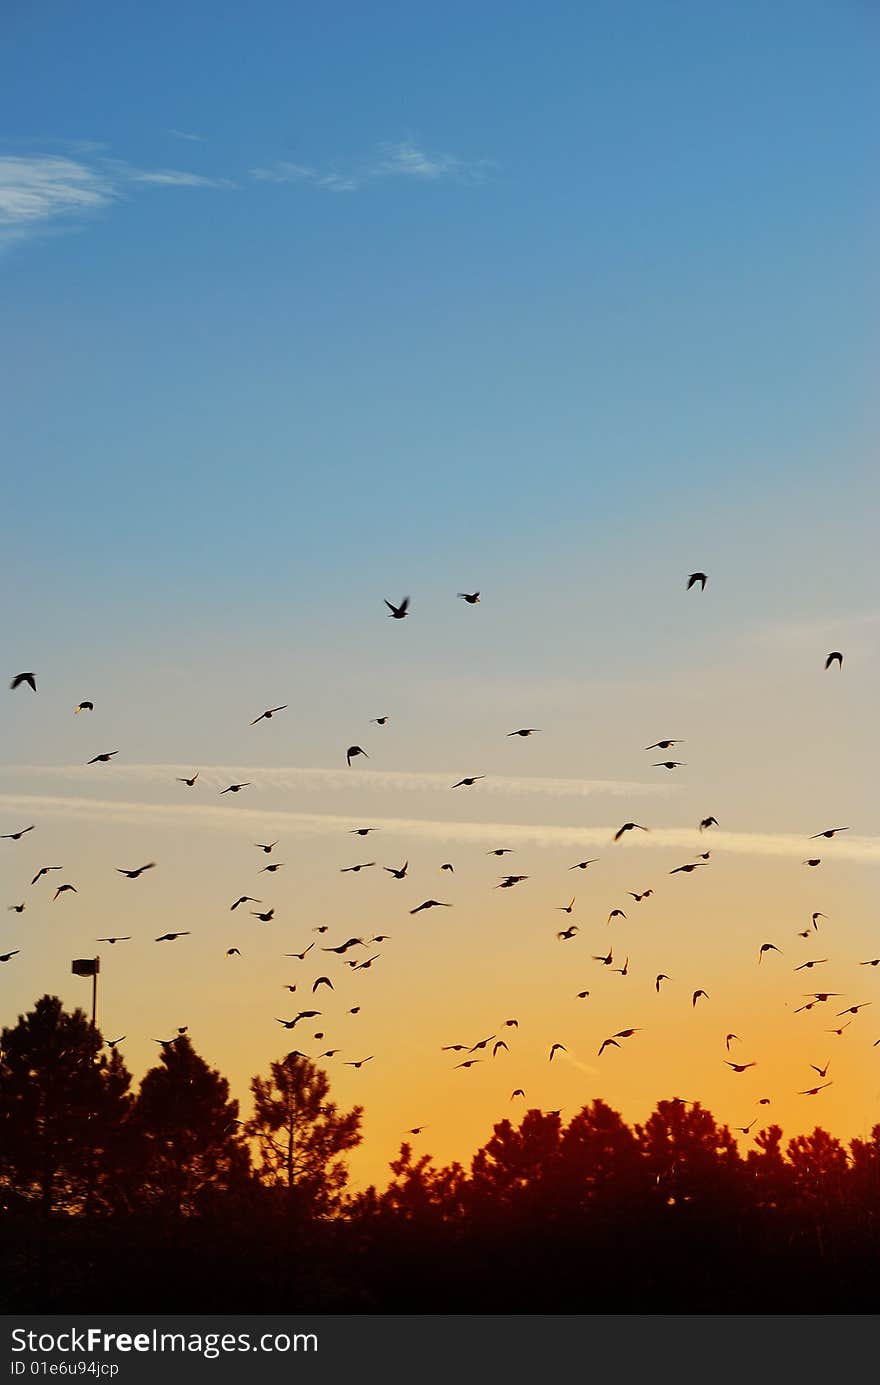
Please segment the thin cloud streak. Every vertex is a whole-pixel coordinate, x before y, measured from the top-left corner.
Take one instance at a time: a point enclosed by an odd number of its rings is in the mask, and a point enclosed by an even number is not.
[[[263,809],[223,805],[158,803],[7,793],[0,795],[0,808],[50,816],[116,824],[172,824],[199,826],[239,832],[243,824],[271,824],[309,835],[335,835],[351,828],[353,815],[302,813],[281,809]],[[534,824],[484,823],[374,816],[372,826],[424,839],[483,844],[504,841],[543,846],[610,846],[617,824],[583,827]],[[712,838],[713,853],[803,859],[804,841],[801,835],[715,832]],[[633,847],[643,850],[674,847],[685,852],[706,841],[695,828],[655,828],[614,849]],[[856,837],[835,844],[834,859],[869,864],[880,861],[880,838]]]
[[[200,768],[200,782],[213,787],[223,787],[231,782],[251,781],[255,789],[270,788],[286,791],[295,789],[362,790],[405,792],[448,791],[460,775],[458,771],[438,771],[418,772],[331,768],[211,766]],[[563,798],[605,795],[629,798],[643,796],[665,798],[677,792],[675,786],[639,782],[535,777],[487,776],[470,790],[461,790],[478,796],[519,796],[540,795]],[[125,764],[118,762],[112,767],[113,778],[166,784],[191,771],[188,767],[166,764]],[[1,774],[57,777],[64,779],[106,778],[106,766],[28,766],[0,766]]]

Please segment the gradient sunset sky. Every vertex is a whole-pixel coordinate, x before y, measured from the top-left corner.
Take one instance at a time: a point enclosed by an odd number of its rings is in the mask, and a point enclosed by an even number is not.
[[[4,464],[4,677],[34,669],[39,688],[3,692],[0,831],[37,830],[0,846],[4,901],[0,932],[0,1023],[9,1025],[45,991],[86,1006],[90,984],[69,974],[72,957],[102,955],[100,1022],[138,1078],[179,1024],[249,1112],[248,1080],[294,1046],[326,1060],[335,1100],[367,1110],[354,1179],[381,1181],[407,1127],[426,1124],[418,1148],[465,1161],[498,1119],[532,1105],[570,1117],[596,1095],[637,1121],[663,1096],[702,1100],[725,1122],[860,1135],[878,1120],[880,1007],[878,904],[877,705],[880,586],[877,573],[876,10],[866,3],[656,3],[236,5],[10,5],[0,63],[0,415]],[[371,969],[357,974],[317,947],[387,932]],[[440,1047],[493,1034],[510,1048],[467,1071]],[[268,925],[228,906],[243,893],[277,908]],[[667,773],[643,747],[668,736],[683,767]],[[827,1059],[833,1085],[814,1099],[798,1095]],[[323,1011],[288,1034],[275,1021],[308,1007]],[[627,1026],[642,1031],[597,1058],[602,1039]],[[842,998],[795,1015],[808,993],[826,989]],[[396,622],[382,603],[408,594],[412,611]],[[839,1037],[837,1010],[871,1001]],[[690,875],[668,874],[704,849],[712,858]],[[132,882],[115,872],[155,860],[158,868]],[[512,890],[494,889],[505,870],[530,877]],[[592,960],[611,946],[625,977]],[[708,572],[706,592],[684,590],[693,570]],[[851,830],[816,844],[808,835],[839,824]],[[627,819],[653,829],[610,841]],[[279,702],[289,709],[253,727],[250,720]],[[410,916],[427,897],[454,905]],[[410,861],[402,882],[380,869]],[[65,869],[30,886],[42,864]],[[736,1076],[724,1058],[758,1065]],[[283,959],[316,940],[305,962]]]

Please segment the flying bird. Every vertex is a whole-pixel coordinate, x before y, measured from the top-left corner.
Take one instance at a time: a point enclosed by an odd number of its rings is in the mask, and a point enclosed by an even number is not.
[[[725,1041],[726,1049],[729,1053],[730,1049],[730,1044],[732,1040],[740,1041],[738,1035],[732,1032],[725,1035]]]
[[[471,786],[476,782],[486,776],[484,775],[476,775],[463,778],[451,787],[454,789],[463,786]]]
[[[583,870],[587,869],[590,864],[596,863],[599,858],[594,858],[579,862],[568,868],[570,870],[575,869],[579,869]]]
[[[190,935],[190,930],[185,930],[183,931],[166,933],[156,938],[155,941],[172,941],[177,939],[182,936],[186,936]]]
[[[615,1038],[607,1038],[603,1040],[597,1055],[600,1057],[606,1048],[612,1046],[620,1048],[620,1045]]]
[[[627,822],[622,825],[615,833],[613,838],[614,842],[619,841],[623,835],[627,832],[638,829],[647,832],[649,829],[639,824],[632,822]]]
[[[84,700],[79,703],[74,710],[75,714],[78,714],[84,711],[94,711],[94,705],[92,701],[88,700]]]
[[[824,1066],[820,1067],[810,1064],[811,1068],[817,1073],[820,1078],[825,1079],[830,1066],[830,1060],[827,1060]]]
[[[353,759],[360,755],[370,758],[366,751],[358,745],[353,745],[348,747],[346,754],[347,763],[350,768]]]
[[[565,906],[557,906],[556,911],[565,912],[570,915],[573,911],[573,907],[575,902],[576,897],[572,897],[569,903]]]
[[[112,757],[118,754],[118,749],[111,752],[104,752],[97,755],[87,762],[87,765],[98,763],[106,763],[110,761]]]
[[[278,844],[277,840],[270,843],[255,843],[254,846],[267,854],[270,854],[274,847]]]
[[[610,924],[615,917],[626,918],[624,911],[618,908],[614,908],[609,914],[607,920],[607,924]]]
[[[36,829],[34,825],[29,826],[12,833],[2,835],[1,839],[7,839],[17,841],[21,839],[26,834]]]
[[[349,834],[356,835],[362,837],[366,837],[369,833],[380,829],[373,827],[360,827],[356,829],[351,829]]]
[[[794,968],[794,971],[799,971],[803,969],[811,969],[815,966],[820,964],[827,963],[829,959],[810,959],[799,965]],[[802,936],[809,936],[808,932]]]
[[[0,963],[6,963],[14,956],[19,954],[20,950],[16,949],[6,953],[0,954]]]
[[[371,724],[376,724],[382,726],[386,725],[389,719],[390,718],[386,715],[374,718],[371,719]]]
[[[228,957],[234,956],[240,956],[240,950],[236,947],[232,947],[227,950],[225,955]]]
[[[321,985],[327,985],[332,991],[334,988],[332,981],[327,976],[319,976],[312,985],[312,993],[314,994]]]
[[[436,907],[452,907],[450,904],[432,899],[428,899],[415,908],[409,911],[412,916],[424,910]]]
[[[130,879],[135,879],[145,872],[156,867],[156,862],[149,862],[140,867],[130,870],[123,868],[116,868],[117,873],[120,873]]]
[[[523,1089],[517,1088],[511,1093],[510,1100],[512,1100],[517,1097],[525,1097],[525,1093]]]
[[[540,731],[540,728],[521,728],[508,733],[507,734],[508,738],[513,736],[522,737],[527,737]]]
[[[827,829],[812,835],[809,839],[825,838],[828,839],[833,838],[836,834],[851,829],[848,827],[835,827],[837,828]]]
[[[16,912],[20,914],[24,912],[26,908],[26,902],[15,904],[8,906],[8,910]]]
[[[285,863],[273,862],[275,863],[270,863],[260,869],[258,873],[262,873],[266,872],[270,873],[274,873],[283,868]]]
[[[607,954],[608,955],[601,956],[597,955],[593,955],[591,959],[599,961],[605,965],[610,966],[613,960],[613,954],[611,948]]]
[[[63,866],[45,866],[40,868],[30,882],[33,887],[42,877],[52,871],[57,871],[63,869]]]
[[[686,767],[686,762],[678,762],[669,760],[662,762],[655,762],[653,767],[662,767],[668,770],[672,770],[679,767]]]
[[[408,614],[408,608],[410,600],[409,596],[405,596],[398,606],[394,606],[391,602],[386,599],[384,603],[389,609],[389,618],[402,619]]]
[[[754,1061],[742,1064],[738,1064],[724,1059],[726,1065],[732,1069],[735,1073],[741,1073],[750,1068],[757,1065]]]
[[[189,787],[193,787],[199,776],[199,772],[197,771],[190,777],[177,777],[177,782],[183,783]]]
[[[686,590],[689,590],[699,582],[702,591],[706,590],[707,574],[700,572],[694,572],[689,575],[687,582]]]
[[[771,951],[782,952],[776,945],[766,942],[759,947],[759,959],[758,957],[759,965],[763,958],[763,957],[767,952]]]
[[[480,592],[478,591],[471,593],[467,593],[461,592],[457,593],[458,598],[465,600],[469,604],[478,604],[480,600]]]
[[[718,821],[713,815],[700,820],[699,829],[701,832],[713,826],[718,826]]]
[[[627,892],[634,900],[637,903],[641,902],[645,899],[650,897],[654,892],[652,888],[649,888],[641,893],[638,893],[629,891]]]
[[[117,942],[131,940],[131,935],[127,935],[123,936],[109,936],[95,939],[96,941],[105,942],[111,945],[115,945]]]
[[[490,850],[485,854],[499,857],[505,854],[515,854],[514,850],[510,848],[495,848]]]
[[[455,1065],[456,1068],[461,1068],[468,1069],[472,1066],[482,1061],[481,1059],[467,1059]]]
[[[294,958],[298,960],[303,961],[308,952],[316,945],[313,941],[302,952],[295,954],[285,954],[286,957]]]
[[[244,896],[240,896],[230,907],[230,911],[234,911],[241,905],[246,902],[253,902],[262,903],[262,901],[254,897]]]
[[[493,1059],[501,1049],[509,1052],[509,1046],[504,1040],[497,1040],[493,1046],[492,1053]]]
[[[699,868],[699,862],[692,862],[680,866],[670,871],[669,874],[682,873],[690,873]]]
[[[839,669],[842,669],[843,659],[843,654],[839,651],[832,651],[827,655],[824,666],[826,670],[830,668],[832,664],[836,662]]]
[[[36,675],[32,672],[24,672],[14,676],[10,684],[10,689],[14,690],[23,684],[27,684],[33,692],[36,692]]]
[[[408,866],[408,861],[406,861],[401,868],[383,867],[384,870],[392,875],[396,879],[400,880],[406,878]]]
[[[745,1126],[741,1127],[734,1127],[739,1131],[744,1134],[748,1134],[753,1126],[757,1120],[756,1116],[750,1123]]]
[[[832,1082],[828,1082],[800,1092],[798,1094],[814,1096],[832,1084]]]
[[[555,1053],[560,1051],[567,1052],[565,1046],[560,1043],[555,1043],[550,1047],[549,1057],[549,1061],[552,1061]]]
[[[569,940],[577,934],[579,930],[577,925],[572,925],[564,930],[557,932],[556,936],[557,940]]]
[[[268,910],[263,912],[251,911],[252,916],[256,917],[263,922],[270,922],[273,918],[275,911],[273,907]]]
[[[693,992],[692,999],[692,1006],[695,1007],[699,997],[709,998],[708,994],[702,989],[698,989]]]
[[[230,793],[238,793],[245,787],[251,786],[249,781],[242,783],[234,783],[229,785],[228,787],[221,791],[221,794]]]
[[[622,968],[613,968],[614,971],[625,977],[628,973],[628,960],[629,962],[628,955],[625,960],[624,964]]]
[[[454,873],[454,867],[452,863],[443,863],[440,868],[441,871],[445,871],[447,872]]]
[[[374,860],[373,862],[361,863],[356,864],[346,867],[340,869],[340,873],[352,872],[357,873],[361,870],[373,866],[377,863]]]
[[[815,867],[821,864],[821,858],[808,858],[801,863],[810,867]]]
[[[647,751],[655,749],[667,750],[677,744],[683,743],[683,741],[676,739],[663,739],[644,748]]]
[[[57,900],[60,895],[67,892],[78,892],[75,886],[71,884],[62,884],[57,888],[53,897],[53,900]]]
[[[250,723],[251,727],[264,719],[271,719],[276,713],[286,709],[289,704],[281,704],[267,709]]]
[[[661,982],[665,980],[671,979],[667,974],[661,973],[655,977],[655,990],[659,995],[661,988]]]

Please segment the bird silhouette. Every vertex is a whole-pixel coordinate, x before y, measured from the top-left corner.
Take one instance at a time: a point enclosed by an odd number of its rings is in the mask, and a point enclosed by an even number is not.
[[[764,955],[770,951],[782,952],[776,945],[766,942],[760,946],[758,959],[759,963],[763,960]]]
[[[690,590],[695,585],[699,583],[702,591],[706,590],[707,574],[700,572],[695,572],[690,574],[687,580],[687,585],[686,590]]]
[[[36,675],[32,672],[23,672],[15,675],[10,684],[10,689],[15,690],[23,684],[28,685],[34,693],[37,691],[36,682]]]
[[[263,912],[255,911],[251,911],[251,915],[258,918],[261,922],[269,922],[273,919],[275,910],[273,907]]]
[[[136,879],[145,872],[156,867],[156,862],[149,862],[136,869],[116,868],[117,873],[120,873],[130,879]]]
[[[294,954],[283,954],[287,957],[303,961],[310,950],[316,945],[312,941],[302,952]]]
[[[515,854],[514,850],[510,848],[495,848],[490,850],[485,854],[489,855],[493,855],[497,857],[501,857],[505,854]]]
[[[708,829],[713,826],[718,826],[718,821],[713,815],[700,820],[699,829],[701,832]]]
[[[332,991],[334,988],[332,981],[327,976],[319,976],[314,982],[312,986],[312,993],[314,994],[320,985],[327,985]]]
[[[524,1089],[518,1088],[513,1090],[509,1099],[512,1100],[518,1097],[525,1098],[525,1094]]]
[[[109,936],[98,938],[95,941],[104,942],[113,945],[121,941],[131,940],[131,935],[120,936]]]
[[[40,868],[30,882],[33,887],[42,877],[53,871],[63,870],[63,866],[56,866],[45,866]]]
[[[678,762],[669,760],[662,762],[656,762],[652,767],[662,767],[668,770],[673,770],[676,768],[686,766],[686,762]]]
[[[681,739],[664,739],[645,747],[645,751],[649,751],[656,749],[666,750],[672,748],[677,744],[684,743]]]
[[[388,723],[389,719],[388,715],[377,717],[371,719],[371,724],[376,724],[382,726],[386,725]]]
[[[803,969],[811,969],[817,965],[827,963],[829,959],[810,959],[799,965],[794,968],[794,971],[799,971]],[[809,933],[808,932],[802,935],[808,937]]]
[[[821,858],[808,858],[801,863],[810,867],[817,867],[821,862]]]
[[[94,703],[90,700],[83,700],[74,708],[74,713],[78,714],[84,711],[94,711]]]
[[[389,618],[402,619],[408,614],[410,596],[405,596],[398,606],[396,606],[386,599],[384,604],[389,608]]]
[[[250,723],[251,726],[258,724],[261,721],[271,719],[276,713],[286,709],[288,704],[282,704],[267,709]]]
[[[607,966],[611,966],[613,959],[612,951],[610,948],[608,952],[605,956],[593,955],[592,959],[600,962]]]
[[[380,829],[373,827],[360,827],[355,829],[350,830],[349,834],[365,837],[370,833]]]
[[[658,994],[660,993],[662,981],[671,979],[667,974],[661,973],[655,977],[655,989]]]
[[[383,867],[384,870],[392,875],[396,879],[400,880],[406,878],[408,867],[408,861],[406,861],[401,868]]]
[[[577,869],[586,870],[590,864],[596,863],[598,858],[593,858],[576,863],[568,868],[570,870]]]
[[[695,1008],[697,1001],[700,997],[709,998],[708,994],[702,989],[698,989],[693,992],[692,999],[692,1006]]]
[[[104,752],[97,755],[87,762],[88,765],[99,763],[106,763],[110,761],[112,757],[118,754],[118,749],[111,752]]]
[[[824,1079],[827,1075],[830,1065],[831,1060],[827,1060],[823,1068],[813,1064],[809,1065],[817,1074],[820,1078]]]
[[[177,777],[177,782],[180,782],[190,787],[194,786],[199,776],[199,772],[197,771],[190,777]]]
[[[797,1094],[814,1096],[832,1084],[832,1082],[828,1082],[800,1092]]]
[[[725,1045],[728,1052],[730,1051],[730,1044],[733,1039],[739,1041],[739,1036],[732,1032],[725,1035]]]
[[[848,827],[837,827],[824,830],[812,835],[809,839],[825,838],[828,839],[833,838],[836,834],[851,829]]]
[[[577,925],[572,925],[564,930],[557,932],[556,936],[557,940],[570,940],[577,934],[579,930]]]
[[[448,903],[442,902],[432,899],[428,899],[415,908],[409,911],[412,916],[422,911],[436,907],[453,907]]]
[[[838,668],[842,670],[843,658],[843,654],[839,651],[832,651],[827,655],[824,666],[827,671],[834,663],[837,663]]]
[[[640,893],[630,891],[626,892],[633,898],[636,903],[638,903],[652,896],[654,892],[652,888],[649,888]]]
[[[183,936],[190,936],[190,930],[183,930],[185,931],[169,932],[164,934],[156,938],[155,941],[159,942],[164,941],[173,941]]]
[[[36,829],[34,824],[29,826],[12,833],[2,835],[1,839],[7,839],[17,841],[21,839],[26,834]]]
[[[524,738],[539,732],[541,728],[521,728],[506,734],[508,738],[514,736]]]
[[[741,1127],[734,1127],[739,1131],[744,1134],[748,1134],[756,1122],[757,1118],[756,1116],[749,1124]]]
[[[19,955],[20,949],[16,949],[14,950],[0,954],[0,963],[7,963],[14,955]]]
[[[24,912],[26,908],[26,902],[15,904],[8,906],[8,911],[13,911],[19,913],[19,914]]]
[[[575,901],[575,897],[572,897],[569,903],[565,906],[557,906],[557,911],[565,912],[570,915],[572,912]]]
[[[60,895],[69,892],[78,892],[75,886],[71,884],[62,884],[57,888],[53,897],[53,900],[57,900]]]
[[[601,1057],[606,1048],[613,1046],[614,1047],[620,1048],[620,1043],[615,1039],[610,1037],[603,1040],[596,1056]]]
[[[361,747],[357,745],[353,745],[348,747],[346,754],[347,763],[350,768],[352,760],[358,756],[363,756],[367,758],[370,758],[366,751]]]
[[[626,914],[622,909],[616,908],[609,913],[606,923],[610,924],[613,919],[618,917],[626,919]]]
[[[348,867],[340,868],[340,873],[346,873],[350,872],[359,873],[362,869],[377,865],[375,861],[370,862],[354,864]]]
[[[465,600],[469,604],[478,604],[480,600],[480,592],[478,591],[471,593],[467,593],[461,592],[457,593],[458,598]]]
[[[251,786],[250,782],[245,782],[241,783],[235,783],[231,784],[221,791],[221,794],[232,793],[238,793],[245,787]]]
[[[230,911],[234,911],[244,903],[249,902],[253,902],[262,903],[262,901],[254,897],[246,896],[240,896],[230,907]]]
[[[485,777],[485,775],[478,775],[466,777],[458,781],[452,787],[453,789],[464,786],[470,787],[478,781]]]
[[[505,1041],[501,1040],[497,1040],[493,1046],[492,1053],[493,1059],[501,1049],[509,1052],[509,1047]]]
[[[268,843],[255,843],[254,846],[262,851],[266,854],[270,854],[274,847],[279,843],[276,839],[275,841]]]
[[[757,1065],[754,1061],[742,1064],[738,1064],[727,1060],[725,1060],[725,1064],[733,1070],[734,1072],[739,1074]]]
[[[614,842],[619,841],[625,833],[634,830],[640,830],[646,832],[650,829],[634,822],[627,822],[622,825],[615,833],[613,838]]]
[[[240,950],[236,947],[232,947],[227,950],[225,955],[228,957],[234,956],[240,956]]]
[[[557,1043],[552,1044],[549,1054],[549,1061],[552,1061],[556,1052],[567,1052],[567,1050],[563,1044],[557,1042]]]

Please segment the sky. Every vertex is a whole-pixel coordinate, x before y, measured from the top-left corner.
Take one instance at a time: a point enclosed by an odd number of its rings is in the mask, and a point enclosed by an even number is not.
[[[880,839],[876,794],[877,576],[876,9],[865,3],[652,3],[254,6],[9,5],[0,62],[0,393],[4,468],[3,623],[7,676],[34,669],[39,689],[7,691],[0,726],[0,823],[35,831],[0,846],[7,905],[0,928],[0,1022],[10,1023],[44,991],[87,1005],[88,983],[70,975],[70,958],[101,952],[100,1018],[139,1077],[179,1023],[249,1111],[248,1080],[294,1046],[326,1060],[335,1099],[365,1105],[364,1143],[351,1160],[356,1183],[382,1181],[405,1128],[418,1123],[437,1158],[466,1160],[524,1087],[528,1104],[570,1115],[598,1095],[636,1121],[671,1094],[702,1100],[732,1126],[777,1119],[791,1135],[820,1123],[848,1138],[877,1121],[880,1003],[875,920]],[[319,946],[387,932],[373,967],[356,974]],[[510,1048],[464,1071],[440,1047],[492,1035]],[[269,925],[228,906],[243,893],[277,908]],[[683,767],[666,772],[643,747],[668,736]],[[799,1095],[829,1057],[833,1085],[814,1100]],[[795,1015],[806,994],[825,985],[843,998]],[[598,1059],[600,1041],[625,1026],[640,1032]],[[275,1022],[304,1008],[323,1011],[288,1034]],[[834,1010],[870,1000],[840,1037]],[[711,848],[711,859],[689,875],[667,872]],[[383,602],[407,596],[408,618],[392,621]],[[808,835],[838,824],[850,830],[816,847]],[[652,828],[611,843],[627,819]],[[62,874],[29,884],[42,864],[63,864]],[[684,589],[693,570],[708,573],[706,591]],[[759,1065],[738,1076],[723,1064],[728,1056]],[[593,960],[611,948],[626,977]],[[409,915],[430,896],[454,907]],[[115,872],[156,860],[136,882]],[[497,892],[507,868],[529,879]],[[409,861],[402,882],[380,868]],[[316,941],[305,963],[283,957]]]

